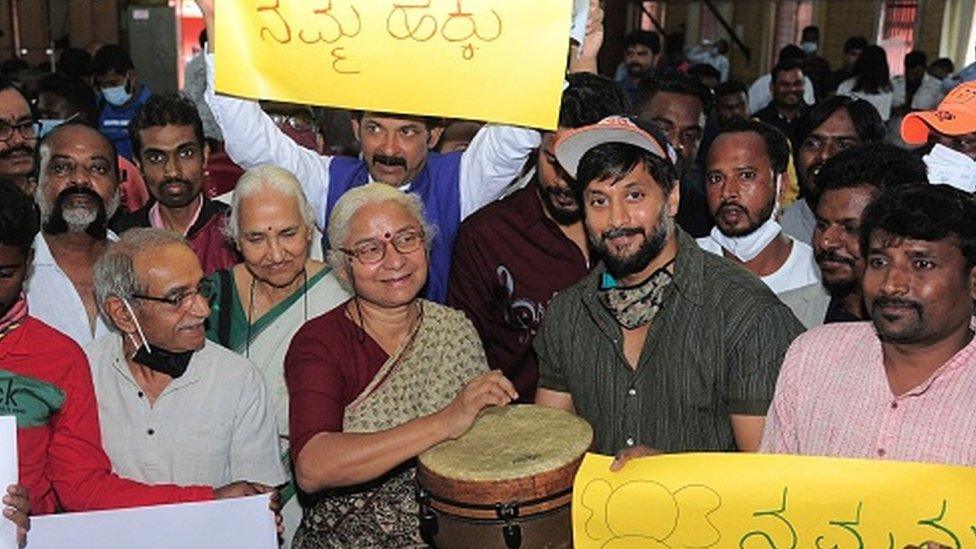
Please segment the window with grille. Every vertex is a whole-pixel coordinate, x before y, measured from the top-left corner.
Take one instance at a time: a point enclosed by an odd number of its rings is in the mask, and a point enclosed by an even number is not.
[[[889,66],[892,76],[904,73],[904,56],[914,48],[915,31],[919,8],[919,0],[886,0],[882,3],[881,22],[879,29],[878,44],[885,49]]]

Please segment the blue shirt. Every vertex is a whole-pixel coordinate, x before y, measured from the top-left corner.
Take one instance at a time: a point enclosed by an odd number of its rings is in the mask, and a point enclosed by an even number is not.
[[[109,103],[103,99],[100,101],[102,108],[98,122],[98,130],[115,145],[118,155],[122,156],[131,161],[133,156],[133,152],[128,131],[129,123],[136,113],[149,98],[153,94],[147,85],[141,85],[139,94],[127,104],[118,107]]]

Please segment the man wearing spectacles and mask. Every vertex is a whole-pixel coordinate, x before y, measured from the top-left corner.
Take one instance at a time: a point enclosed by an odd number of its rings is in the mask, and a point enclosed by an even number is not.
[[[110,334],[86,346],[97,398],[103,444],[115,471],[124,476],[152,484],[166,483],[221,486],[240,479],[257,484],[255,491],[268,491],[287,480],[278,453],[276,428],[262,376],[250,361],[205,339],[205,322],[210,313],[209,299],[212,290],[193,251],[179,234],[157,229],[139,228],[130,230],[108,249],[94,267],[94,284],[99,309],[119,333]]]
[[[137,211],[113,220],[112,229],[119,234],[133,227],[151,227],[173,231],[185,236],[207,275],[236,265],[240,260],[238,252],[223,233],[231,208],[222,202],[209,200],[203,191],[205,172],[211,151],[205,139],[202,120],[192,100],[174,94],[152,96],[140,109],[131,122],[129,128],[136,163],[140,169],[152,199]]]
[[[38,137],[38,127],[26,98],[11,81],[0,77],[0,175],[11,180],[28,196],[33,194],[37,182],[33,179],[35,153]]]

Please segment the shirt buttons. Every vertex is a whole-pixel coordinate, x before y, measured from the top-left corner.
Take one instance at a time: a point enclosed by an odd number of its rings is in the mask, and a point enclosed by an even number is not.
[[[897,409],[898,407],[898,405],[897,401],[893,401],[891,405],[892,410],[893,409]]]
[[[635,388],[630,388],[627,394],[630,396],[636,396],[637,392]]]
[[[880,447],[877,451],[878,456],[880,457],[884,457],[886,454],[886,453],[885,449],[881,448]]]
[[[154,429],[151,428],[147,430],[147,434],[151,436],[154,435],[155,432]]]
[[[626,442],[627,446],[634,446],[635,442],[633,438],[632,437],[628,437],[625,442]]]
[[[140,398],[140,399],[144,397],[144,393],[141,391],[140,390],[137,394],[137,397]]]

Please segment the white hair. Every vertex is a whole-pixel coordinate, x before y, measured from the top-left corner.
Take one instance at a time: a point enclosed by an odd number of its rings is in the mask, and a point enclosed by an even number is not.
[[[105,304],[111,296],[131,302],[134,294],[143,293],[147,290],[140,284],[134,265],[137,256],[168,245],[179,244],[187,245],[186,239],[178,233],[154,228],[133,228],[122,234],[119,241],[111,243],[103,254],[95,264],[93,270],[93,275],[97,305],[106,317]]]
[[[370,183],[346,191],[335,204],[328,221],[327,232],[329,247],[326,256],[327,261],[332,268],[338,272],[345,272],[349,263],[349,257],[339,249],[345,245],[349,235],[349,223],[353,216],[365,205],[390,201],[400,205],[416,220],[423,230],[428,250],[437,230],[425,220],[423,203],[418,195],[404,192],[390,185],[383,183]],[[344,277],[339,277],[341,282]]]
[[[240,237],[240,205],[243,200],[264,191],[271,191],[296,200],[303,222],[308,226],[310,231],[314,228],[315,220],[315,215],[303,191],[300,183],[294,174],[286,169],[270,165],[262,165],[247,170],[239,179],[234,189],[231,199],[231,211],[229,219],[224,228],[224,234],[236,244]]]

